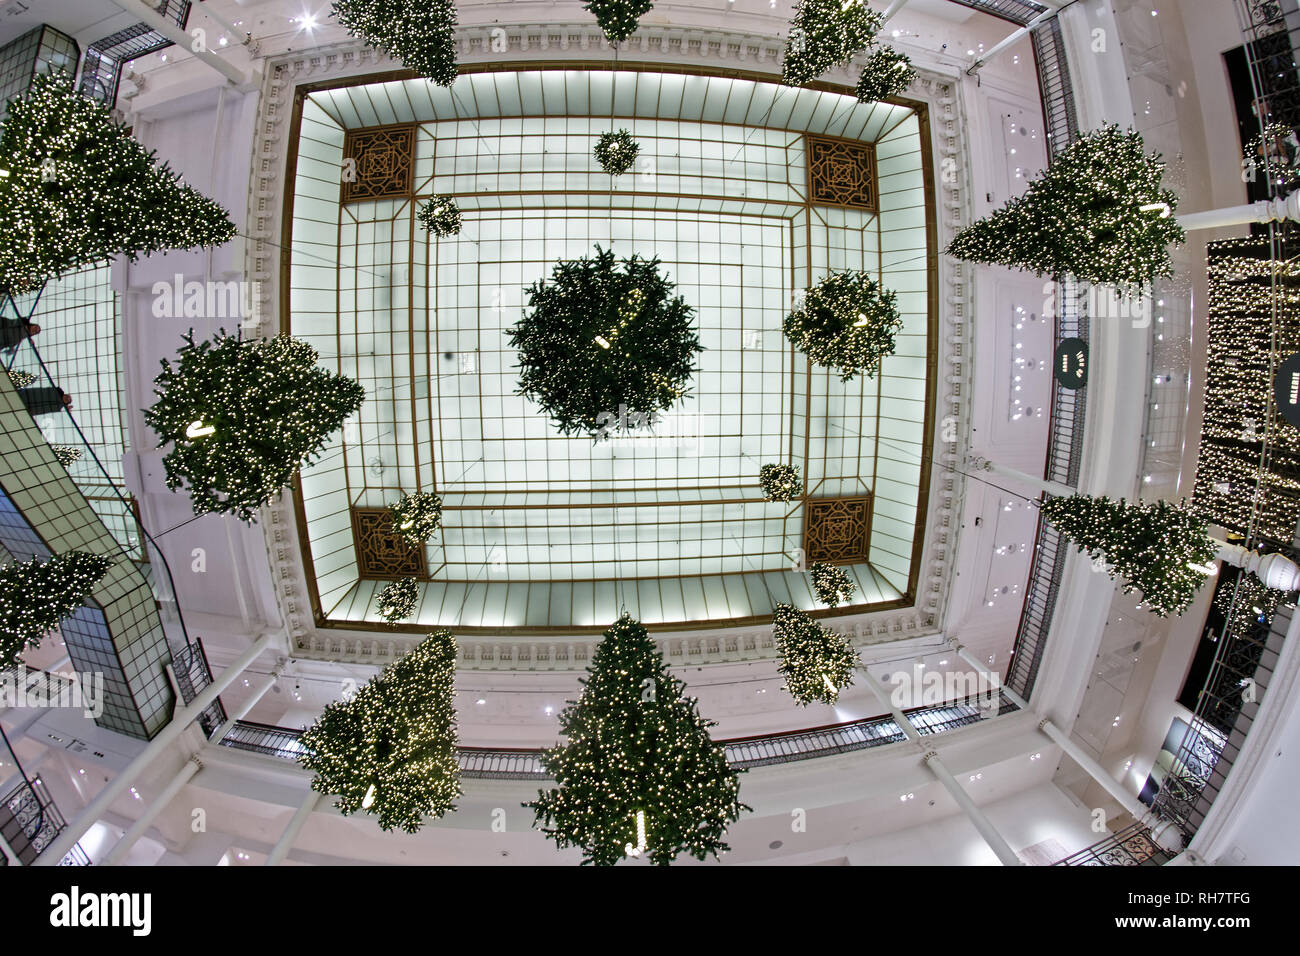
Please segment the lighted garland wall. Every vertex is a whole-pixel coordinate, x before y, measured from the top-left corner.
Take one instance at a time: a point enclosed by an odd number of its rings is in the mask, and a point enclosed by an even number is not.
[[[1300,266],[1288,260],[1300,253],[1300,242],[1283,237],[1271,257],[1267,239],[1254,237],[1208,243],[1208,351],[1204,417],[1193,502],[1215,523],[1244,534],[1251,525],[1257,478],[1264,477],[1252,531],[1256,536],[1290,544],[1300,515],[1300,431],[1268,408],[1273,387],[1270,366],[1273,306],[1270,288],[1276,267],[1277,332],[1275,364],[1300,351]],[[1261,473],[1260,463],[1266,437],[1270,447]]]

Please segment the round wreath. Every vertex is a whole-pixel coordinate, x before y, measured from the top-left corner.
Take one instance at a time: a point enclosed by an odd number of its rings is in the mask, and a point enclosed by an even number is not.
[[[696,354],[702,350],[694,323],[694,310],[679,296],[673,296],[675,285],[659,273],[659,259],[647,260],[636,255],[617,264],[613,253],[597,246],[595,257],[561,261],[553,268],[550,282],[541,279],[528,289],[528,310],[510,332],[510,342],[519,352],[519,392],[541,405],[564,435],[586,433],[597,439],[609,435],[611,423],[629,421],[653,422],[658,414],[688,394]]]
[[[897,294],[884,290],[864,272],[831,273],[807,291],[803,308],[791,312],[784,318],[783,329],[788,340],[806,354],[814,364],[838,370],[843,381],[848,381],[861,372],[873,378],[880,359],[892,353],[896,347],[895,336],[902,324],[895,302]]]
[[[800,496],[804,490],[797,466],[781,463],[770,463],[761,465],[759,479],[766,501],[775,502],[788,502]]]
[[[461,211],[451,195],[435,196],[417,211],[417,221],[429,232],[438,237],[448,237],[456,235],[461,231]]]

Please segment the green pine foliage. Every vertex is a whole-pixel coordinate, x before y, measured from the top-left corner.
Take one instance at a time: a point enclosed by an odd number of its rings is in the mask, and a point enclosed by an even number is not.
[[[636,30],[641,17],[652,9],[653,3],[649,0],[589,0],[583,7],[594,15],[599,26],[609,41],[616,44],[628,39]]]
[[[400,61],[411,70],[441,86],[450,87],[458,75],[455,36],[457,13],[453,0],[334,0],[332,13],[352,36],[361,38],[366,44]]]
[[[850,598],[856,590],[856,585],[843,568],[824,562],[816,562],[809,567],[814,591],[821,602],[833,607],[842,602],[847,604]]]
[[[701,860],[726,851],[725,831],[747,807],[738,801],[739,775],[726,761],[724,748],[710,739],[709,728],[715,725],[699,715],[695,698],[683,697],[684,683],[671,676],[656,646],[643,626],[625,614],[606,631],[584,678],[582,695],[559,715],[566,744],[544,751],[541,764],[559,785],[525,806],[533,809],[544,833],[561,848],[581,847],[585,864],[612,865],[629,856],[645,856],[656,865],[668,865],[682,852]],[[643,822],[645,845],[639,839],[638,814]]]
[[[854,668],[861,666],[860,658],[848,639],[820,625],[806,613],[787,604],[778,604],[773,610],[773,629],[776,646],[781,659],[778,671],[786,679],[786,688],[798,704],[805,706],[816,701],[834,705],[841,689],[852,684]]]
[[[882,18],[863,0],[799,0],[791,26],[783,66],[783,79],[786,84],[796,86],[808,83],[836,66],[846,63],[854,56],[868,49],[882,25]]]
[[[411,616],[415,611],[419,596],[419,587],[413,579],[405,578],[387,585],[378,595],[377,604],[379,614],[387,623],[395,623]]]
[[[1206,520],[1185,508],[1163,501],[1136,504],[1103,496],[1076,495],[1048,498],[1041,506],[1042,514],[1061,534],[1095,559],[1103,559],[1112,578],[1123,579],[1122,591],[1127,594],[1136,589],[1142,593],[1142,603],[1158,616],[1177,615],[1188,607],[1208,577],[1192,565],[1205,566],[1215,559],[1218,548],[1208,533]]]
[[[687,395],[696,355],[701,349],[692,307],[673,293],[675,286],[659,272],[659,261],[634,256],[617,266],[613,252],[596,247],[596,257],[562,261],[553,268],[551,281],[540,280],[529,288],[529,309],[510,332],[510,343],[519,350],[520,392],[541,405],[564,435],[585,433],[597,438],[606,436],[611,421],[632,418],[649,421]]]
[[[454,802],[461,793],[457,755],[457,719],[454,704],[454,683],[457,654],[456,643],[450,631],[438,630],[366,684],[351,699],[330,704],[300,740],[307,753],[299,759],[306,769],[316,774],[311,787],[319,793],[338,795],[337,808],[345,817],[360,810],[376,815],[382,830],[419,831],[426,817],[439,817],[455,809]]]
[[[873,378],[882,358],[893,353],[896,347],[895,335],[903,328],[894,292],[885,290],[865,272],[840,272],[830,274],[806,291],[803,307],[786,314],[783,325],[786,338],[815,364],[839,371],[842,381],[849,381],[860,373]]]
[[[869,57],[860,76],[855,92],[859,101],[866,103],[881,101],[904,92],[916,77],[916,71],[912,68],[910,58],[888,46],[879,46]]]
[[[426,231],[439,238],[446,238],[459,234],[462,227],[462,214],[453,196],[448,195],[435,196],[428,202],[421,206],[417,212],[416,219]]]
[[[604,171],[612,176],[621,175],[631,170],[640,151],[640,147],[633,139],[629,131],[625,129],[601,134],[593,151],[594,158]]]
[[[77,461],[82,457],[81,451],[77,447],[62,445],[51,446],[56,458],[66,469],[72,464]]]
[[[803,494],[803,486],[798,466],[782,463],[768,463],[760,467],[759,481],[764,493],[764,500],[772,502],[788,502]]]
[[[1029,186],[1025,194],[961,231],[948,246],[948,253],[964,260],[1009,266],[1056,278],[1069,274],[1083,282],[1115,285],[1122,293],[1133,294],[1156,279],[1172,275],[1169,247],[1184,242],[1185,234],[1172,213],[1177,205],[1176,193],[1160,184],[1164,167],[1157,153],[1147,154],[1140,133],[1108,125],[1084,135],[1064,150]],[[1162,216],[1162,210],[1141,207],[1167,204],[1170,214]]]
[[[389,507],[390,517],[393,531],[413,547],[419,547],[437,532],[442,522],[442,497],[434,493],[418,492],[405,495],[397,502]]]
[[[34,76],[27,95],[10,103],[0,134],[0,194],[0,291],[16,294],[33,291],[61,272],[124,254],[131,258],[158,251],[221,245],[232,238],[236,229],[225,209],[192,188],[181,184],[166,164],[156,166],[153,152],[145,149],[101,104],[75,93],[71,77],[61,72]]]
[[[145,411],[145,421],[160,436],[160,445],[173,444],[163,461],[167,486],[174,491],[188,484],[195,514],[230,513],[250,523],[259,509],[291,482],[298,467],[318,456],[330,434],[361,407],[365,392],[358,383],[317,366],[318,353],[306,342],[282,335],[268,340],[245,340],[223,333],[196,345],[190,331],[174,365],[163,359],[163,371],[155,380],[156,403]]]
[[[112,559],[82,551],[72,551],[55,555],[45,561],[37,559],[0,566],[0,667],[17,666],[20,654],[25,648],[39,646],[40,640],[57,626],[61,620],[79,608],[114,563]]]

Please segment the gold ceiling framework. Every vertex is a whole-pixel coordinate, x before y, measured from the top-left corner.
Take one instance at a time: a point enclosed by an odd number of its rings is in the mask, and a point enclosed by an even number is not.
[[[816,496],[798,503],[782,517],[782,524],[795,523],[784,534],[785,547],[781,553],[782,561],[799,545],[809,561],[828,560],[851,566],[865,566],[865,579],[880,593],[875,570],[870,566],[873,488],[859,475],[856,487],[862,493],[843,495],[850,489],[835,481],[829,482],[824,476],[810,484],[809,493]],[[877,602],[877,606],[907,606],[915,600],[916,579],[928,487],[928,469],[918,467],[932,439],[933,410],[928,399],[934,388],[936,305],[934,291],[935,276],[933,191],[928,144],[928,111],[923,104],[912,104],[907,116],[916,126],[914,162],[924,172],[924,200],[923,221],[927,247],[922,254],[923,269],[927,275],[922,300],[927,342],[920,357],[922,370],[917,391],[924,410],[919,416],[922,435],[916,443],[917,449],[917,503],[911,552],[906,558],[905,579],[889,601]],[[437,128],[437,123],[381,124],[372,128],[348,128],[345,133],[346,142],[341,151],[343,159],[355,159],[355,180],[350,181],[345,174],[340,188],[342,205],[352,206],[388,196],[422,196],[430,193],[428,176],[422,180],[413,171],[420,165],[415,153],[416,143],[430,127]],[[806,190],[800,202],[805,213],[823,204],[861,210],[875,210],[877,198],[887,199],[889,191],[877,187],[875,147],[870,143],[804,132],[797,134],[800,142],[797,148],[809,157],[804,167]],[[368,580],[383,582],[404,574],[428,574],[427,570],[415,572],[409,553],[402,562],[400,551],[383,544],[373,521],[363,533],[358,531],[358,515],[375,514],[379,504],[372,495],[349,493],[351,504],[348,511],[352,526],[352,549],[356,554],[358,583]],[[762,500],[757,485],[758,461],[745,464],[754,474],[737,473],[729,484],[709,490],[709,495],[692,500],[680,489],[660,489],[668,503],[678,509],[692,504],[713,508],[721,523],[727,523],[738,508],[748,508]],[[811,422],[818,396],[814,395],[815,370],[811,375],[802,355],[788,354],[787,364],[781,371],[781,378],[789,384],[787,404],[782,407],[782,417],[789,421],[795,421],[795,405],[798,400],[803,421]],[[577,501],[571,487],[566,490],[564,503],[550,502],[540,506],[548,510],[563,509],[574,510],[576,505],[585,505],[589,515],[600,509],[617,515],[619,521],[627,521],[626,515],[648,507],[645,501],[619,502],[617,492],[608,493],[596,488],[585,503]],[[816,256],[809,245],[802,250],[783,249],[793,260],[795,251],[802,251],[807,258],[806,262],[789,264],[782,271],[787,294],[808,283],[808,275],[815,277],[836,264],[814,262]],[[469,514],[476,510],[495,512],[505,505],[506,489],[483,486],[472,490],[482,501],[476,506],[463,499],[447,507],[447,520],[455,535],[455,513]],[[895,453],[905,457],[906,451],[890,451],[891,439],[879,432],[881,395],[875,392],[874,427],[868,437],[865,412],[854,419],[843,419],[850,426],[859,425],[855,438],[859,445],[873,437],[878,440],[874,455]],[[317,592],[311,596],[317,626],[342,626],[357,630],[370,628],[392,631],[391,627],[380,623],[332,617]],[[311,568],[312,523],[301,486],[298,490],[299,539],[304,549],[310,587],[316,581]],[[697,626],[705,621],[710,624],[746,622],[756,619],[757,615],[719,615],[711,608],[706,616],[663,622],[672,626]],[[295,100],[292,135],[295,146],[301,132],[306,92],[301,88]],[[796,440],[804,444],[803,453],[807,455],[813,427],[804,427],[802,437],[790,429],[787,435],[789,453],[797,451]],[[397,490],[414,491],[404,481],[392,486],[376,482],[371,491],[379,490],[389,497],[395,497]],[[870,250],[878,270],[882,268],[881,262],[895,250],[884,250],[879,244]],[[291,225],[294,190],[292,186],[286,191],[286,231]],[[611,197],[608,209],[615,213],[636,215],[636,209],[621,206],[624,197],[620,196],[618,206]],[[605,624],[570,621],[565,630],[601,629]],[[824,402],[815,411],[833,423],[839,414]],[[794,592],[772,594],[766,585],[769,600],[799,600]],[[899,157],[893,154],[884,160],[888,177],[899,164]],[[835,614],[860,613],[865,607],[860,604],[825,613]],[[475,195],[458,193],[458,201],[474,210]],[[293,325],[291,309],[286,307],[282,312],[285,327],[299,333]],[[436,537],[429,548],[435,564],[439,563],[436,552],[442,549],[442,541]],[[437,490],[446,495],[448,488],[431,480],[427,486],[421,483],[421,490]],[[846,248],[838,268],[851,267],[852,252]],[[660,73],[662,68],[648,66],[627,68],[634,72]],[[282,283],[282,299],[288,304],[293,282]],[[415,632],[424,631],[428,625],[422,622],[400,627]],[[395,215],[412,216],[415,203],[410,202]],[[701,327],[709,321],[707,308],[699,308]],[[480,141],[490,151],[491,134],[479,134]],[[435,269],[432,251],[428,266],[432,286]],[[542,631],[554,629],[548,625],[530,627],[525,623],[524,629]],[[592,203],[589,213],[593,218],[603,212]],[[575,591],[579,583],[598,583],[601,579],[592,577],[588,582],[572,581]],[[748,133],[745,143],[750,143],[754,134],[753,127],[745,127]],[[421,239],[412,235],[406,242],[417,246]],[[434,577],[448,569],[444,564],[433,571]],[[746,591],[753,592],[754,581],[745,581]],[[628,119],[616,118],[615,126],[628,124]],[[345,322],[344,309],[340,306],[339,323]],[[424,468],[434,471],[434,462],[426,461]],[[453,162],[463,163],[465,156],[457,154]],[[480,201],[477,211],[483,213],[488,207]],[[467,218],[467,232],[474,220],[472,213]],[[462,363],[464,352],[456,350],[457,360]],[[737,178],[738,188],[745,189],[744,179]],[[610,122],[596,120],[592,129]],[[412,274],[423,263],[413,262]],[[781,349],[789,354],[789,348],[782,340]],[[779,317],[774,324],[779,339]],[[730,184],[723,184],[722,190],[725,195]],[[431,354],[428,360],[432,366],[436,357]],[[366,78],[358,78],[353,84],[361,84]],[[290,176],[295,165],[290,157]],[[658,192],[660,198],[669,191],[665,189]],[[818,210],[816,215],[825,215],[827,210]],[[537,69],[537,64],[529,64],[529,70]],[[685,197],[679,194],[673,197],[680,201]],[[826,491],[832,491],[831,497],[823,497]],[[369,594],[383,585],[377,583]],[[902,449],[902,442],[891,442]],[[584,190],[570,191],[581,195]],[[799,396],[796,386],[804,393]]]

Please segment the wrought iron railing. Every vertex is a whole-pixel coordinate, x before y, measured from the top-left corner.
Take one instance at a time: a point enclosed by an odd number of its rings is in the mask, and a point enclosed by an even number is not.
[[[1160,866],[1171,859],[1171,855],[1157,844],[1152,837],[1148,828],[1137,822],[1114,834],[1053,864],[1057,866]]]
[[[135,59],[171,46],[172,41],[145,23],[136,23],[92,43],[86,50],[78,88],[82,94],[101,102],[111,109],[115,106],[122,72],[125,64]],[[184,30],[190,10],[190,0],[161,0],[157,3],[152,3],[159,15]]]
[[[907,737],[891,716],[879,716],[825,727],[720,741],[732,766],[743,769],[845,753],[904,741]],[[545,779],[538,749],[508,749],[461,747],[457,758],[463,776],[480,779]],[[904,712],[922,736],[953,730],[1017,710],[1016,705],[1000,694],[996,702],[968,698]],[[305,751],[300,741],[303,731],[243,721],[238,721],[219,743],[225,747],[296,761]]]
[[[31,865],[65,827],[66,823],[41,779],[28,778],[1,727],[0,737],[20,779],[17,785],[0,799],[0,835],[9,851],[15,855],[20,865]],[[89,860],[78,844],[65,856],[59,865],[89,865]],[[8,855],[0,852],[0,865],[11,865]]]

